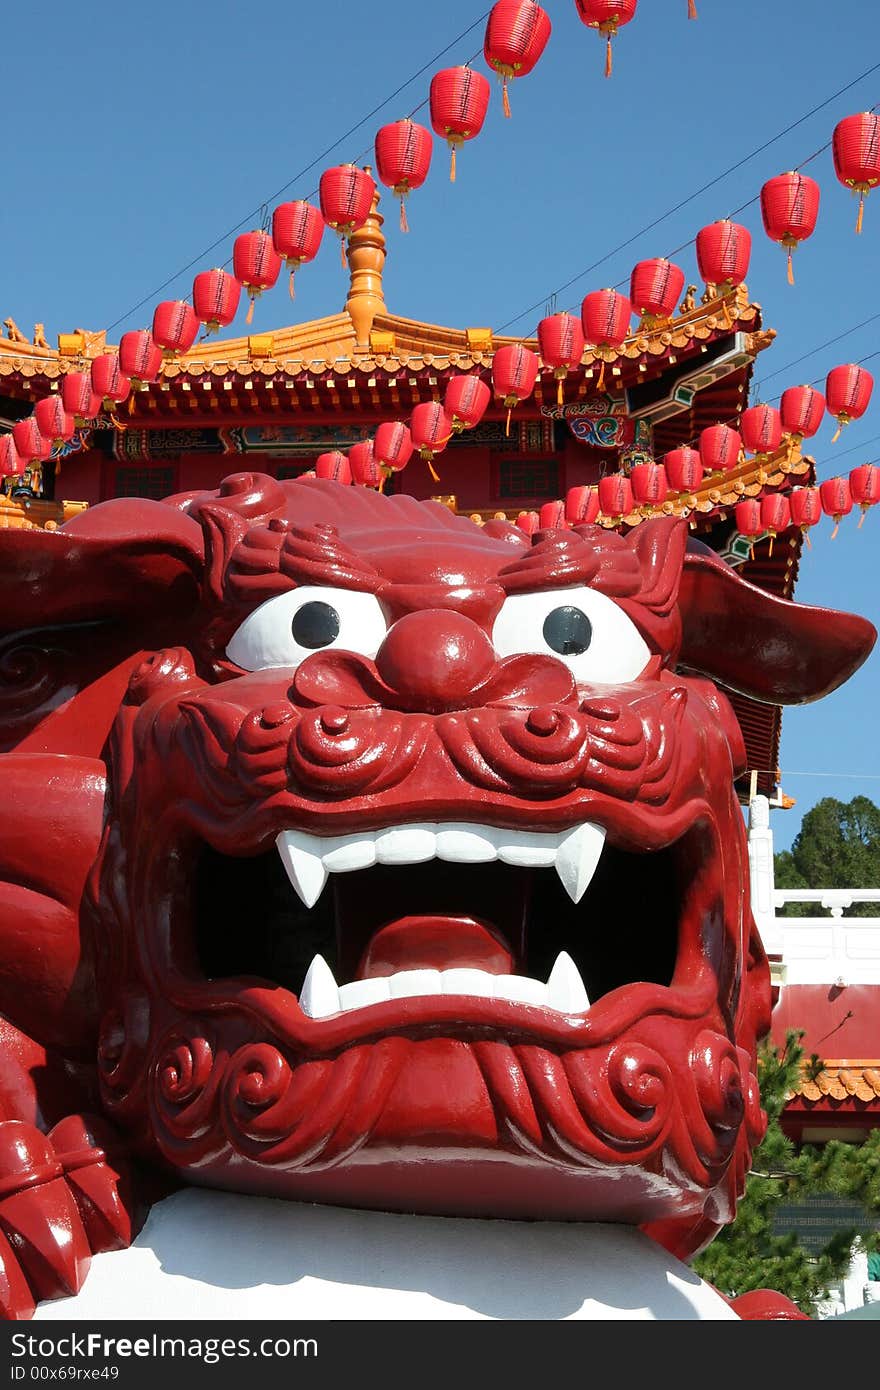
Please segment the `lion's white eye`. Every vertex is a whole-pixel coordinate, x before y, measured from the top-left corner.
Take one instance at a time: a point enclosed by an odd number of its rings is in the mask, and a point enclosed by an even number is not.
[[[583,585],[516,595],[507,598],[495,622],[492,639],[499,657],[529,652],[554,656],[568,666],[578,682],[614,683],[632,680],[642,672],[650,658],[650,651],[634,624],[612,599]]]
[[[248,671],[279,667],[295,667],[315,651],[332,647],[356,652],[369,657],[375,656],[386,634],[387,624],[377,597],[369,593],[330,587],[304,586],[268,600],[247,617],[234,634],[227,647],[227,657],[231,662]]]

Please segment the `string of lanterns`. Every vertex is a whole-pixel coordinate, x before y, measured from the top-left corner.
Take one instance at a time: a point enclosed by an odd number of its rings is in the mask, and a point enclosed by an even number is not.
[[[646,461],[633,466],[628,475],[620,472],[602,477],[596,485],[571,487],[565,498],[545,503],[538,511],[522,511],[515,523],[525,532],[600,523],[613,526],[634,525],[646,517],[679,511],[686,516],[698,506],[697,493],[708,484],[710,509],[726,504],[724,490],[745,493],[745,485],[735,475],[745,464],[758,462],[757,484],[762,488],[774,473],[803,473],[808,465],[795,466],[801,443],[818,432],[826,411],[840,421],[841,414],[867,408],[873,384],[869,374],[856,364],[846,364],[829,372],[825,396],[810,386],[790,387],[783,394],[779,408],[761,403],[742,412],[738,429],[721,423],[702,430],[696,449],[686,445],[669,452],[658,462]],[[474,375],[457,375],[449,380],[443,402],[426,402],[415,407],[408,426],[402,421],[380,424],[373,439],[354,445],[346,456],[336,451],[319,456],[314,475],[382,489],[390,476],[405,467],[415,452],[431,463],[457,431],[478,425],[493,397],[487,384]],[[758,497],[742,497],[733,505],[737,530],[750,541],[769,536],[771,555],[774,537],[796,525],[805,535],[825,514],[834,520],[833,539],[843,517],[859,505],[862,523],[868,509],[880,502],[880,467],[869,463],[815,486],[796,486],[787,494],[782,487]],[[494,394],[510,410],[533,389],[540,361],[536,354],[518,344],[497,351],[492,372]]]
[[[234,322],[243,288],[250,299],[246,322],[251,324],[256,299],[277,283],[283,265],[289,270],[289,294],[294,297],[294,272],[317,257],[325,225],[338,234],[345,265],[345,240],[366,223],[377,187],[368,171],[350,163],[325,170],[319,181],[318,207],[301,198],[275,207],[270,226],[243,233],[233,241],[232,274],[218,267],[196,274],[191,299],[162,301],[154,312],[152,328],[123,333],[117,352],[95,357],[89,371],[67,375],[60,394],[40,402],[33,414],[0,439],[0,476],[13,476],[48,459],[103,408],[112,414],[126,399],[133,410],[135,392],[161,376],[163,363],[189,352],[202,330],[206,336]],[[658,327],[671,317],[684,285],[684,271],[663,258],[639,262],[632,274],[629,298],[609,288],[585,295],[579,321],[569,313],[549,315],[537,326],[540,356],[519,343],[494,352],[492,387],[506,408],[508,432],[513,408],[531,395],[542,365],[553,369],[561,405],[565,376],[581,364],[586,347],[601,364],[597,389],[603,391],[605,369],[629,337],[633,310],[640,316],[640,332]],[[417,407],[409,427],[394,421],[377,454],[374,445],[341,466],[338,455],[322,455],[323,464],[363,485],[379,486],[417,452],[430,466],[457,429],[473,427],[489,405],[489,388],[478,378],[464,377],[446,411],[433,402]],[[548,14],[533,0],[498,0],[488,15],[483,50],[487,65],[501,78],[503,111],[510,116],[509,82],[532,72],[548,44],[552,27]],[[450,180],[456,180],[456,151],[482,131],[490,98],[490,82],[469,65],[443,69],[431,79],[428,101],[432,130],[446,139],[451,151]],[[380,127],[374,149],[377,178],[399,198],[401,231],[409,230],[405,201],[429,176],[433,150],[432,132],[409,117]],[[793,284],[792,251],[814,233],[821,194],[816,181],[794,170],[766,181],[759,196],[766,234],[787,250],[789,279]],[[860,198],[856,231],[862,230],[864,198],[880,183],[880,116],[866,112],[844,118],[834,129],[832,147],[836,178]],[[727,218],[701,229],[696,238],[697,261],[702,277],[722,297],[744,281],[752,248],[749,230]],[[825,399],[840,429],[865,412],[873,384],[869,373],[854,363],[829,372]],[[638,0],[574,0],[579,19],[606,40],[606,76],[612,71],[612,39],[637,16]],[[602,516],[624,517],[628,499],[653,508],[664,504],[660,474],[639,473],[634,481],[608,479]],[[729,427],[719,425],[697,454],[705,473],[707,457],[739,458],[743,439]],[[696,4],[688,0],[688,18],[696,18]]]
[[[589,336],[600,351],[626,340],[635,304],[644,324],[661,328],[671,315],[685,278],[683,269],[663,259],[639,262],[632,271],[629,298],[609,289],[585,295],[580,322],[571,314],[551,314],[538,325],[539,354],[518,343],[499,348],[494,354],[490,386],[476,375],[452,377],[443,403],[425,402],[415,408],[409,424],[399,421],[380,424],[374,440],[355,445],[347,457],[338,451],[319,458],[316,476],[383,488],[388,477],[406,467],[415,452],[427,462],[437,482],[433,462],[457,432],[478,425],[495,395],[509,413],[533,393],[541,366],[551,368],[561,393],[565,375],[581,363]],[[686,512],[706,480],[734,473],[750,453],[760,464],[776,455],[783,443],[789,464],[805,440],[816,435],[826,412],[838,422],[834,442],[844,427],[866,413],[874,380],[863,366],[853,363],[831,368],[823,394],[807,384],[784,390],[778,409],[762,403],[741,412],[737,428],[723,422],[703,429],[695,449],[686,445],[670,452],[662,461],[638,464],[628,475],[612,474],[593,488],[574,488],[564,502],[546,503],[539,513],[525,513],[518,522],[524,529],[584,523],[598,519],[620,526],[666,509],[677,500]],[[188,350],[201,322],[195,309],[184,301],[167,301],[157,306],[153,329],[124,333],[117,352],[96,356],[89,372],[67,374],[60,393],[46,398],[0,442],[0,469],[5,474],[22,472],[22,461],[41,462],[71,437],[77,424],[122,404],[141,384],[158,378],[164,358]],[[745,536],[774,535],[794,524],[805,531],[827,513],[836,525],[858,505],[863,516],[880,498],[880,469],[866,463],[845,478],[829,479],[818,487],[793,489],[786,512],[775,491],[758,500],[746,497],[736,504],[737,527]],[[735,288],[735,279],[747,273],[750,242],[746,229],[722,221],[702,230],[696,239],[701,272],[709,283]],[[231,283],[240,294],[239,282],[220,270],[202,272],[206,315],[222,313],[221,299]],[[769,475],[759,467],[759,484]]]

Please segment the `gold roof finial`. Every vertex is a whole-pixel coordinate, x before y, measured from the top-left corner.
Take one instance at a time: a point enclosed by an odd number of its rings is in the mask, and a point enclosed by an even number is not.
[[[350,270],[350,285],[346,307],[355,329],[357,348],[369,349],[371,328],[377,314],[385,309],[385,303],[382,278],[386,255],[386,242],[382,229],[384,219],[378,210],[380,195],[377,187],[369,216],[365,223],[352,234],[348,241],[348,259]],[[370,166],[365,166],[366,172],[371,173]]]

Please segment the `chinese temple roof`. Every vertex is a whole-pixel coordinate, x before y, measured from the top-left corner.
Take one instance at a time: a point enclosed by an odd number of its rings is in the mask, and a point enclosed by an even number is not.
[[[199,414],[230,406],[220,393],[235,383],[257,391],[260,402],[272,408],[267,396],[286,388],[295,394],[283,404],[301,410],[409,408],[423,399],[430,399],[441,379],[458,372],[489,372],[495,348],[520,341],[537,351],[537,341],[493,335],[489,328],[456,329],[424,324],[382,311],[374,315],[366,344],[359,345],[351,316],[346,312],[307,323],[231,339],[206,339],[178,359],[165,362],[158,382],[142,385],[135,398],[135,415],[189,406],[180,397],[197,387]],[[618,393],[659,377],[668,366],[691,361],[696,371],[700,357],[712,343],[735,334],[740,338],[738,360],[699,374],[690,393],[697,409],[678,407],[675,415],[694,414],[686,429],[697,434],[704,424],[736,415],[743,402],[747,367],[773,336],[760,330],[759,307],[750,303],[744,286],[730,295],[688,311],[661,328],[636,333],[618,350],[606,350],[606,389]],[[79,371],[109,346],[102,335],[79,332],[59,335],[60,349],[42,348],[0,336],[0,372],[3,394],[32,401],[49,393],[67,372]],[[571,404],[596,391],[601,362],[588,348],[579,369],[571,372],[565,384],[565,400]],[[556,399],[556,381],[551,367],[540,374],[533,401],[539,407]],[[168,392],[179,404],[171,407]]]

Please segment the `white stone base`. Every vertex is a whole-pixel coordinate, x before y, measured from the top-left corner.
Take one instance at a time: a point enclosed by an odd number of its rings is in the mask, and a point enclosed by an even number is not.
[[[95,1256],[84,1289],[76,1298],[42,1305],[35,1316],[42,1320],[276,1319],[441,1320],[498,1319],[670,1320],[737,1319],[725,1302],[692,1271],[634,1228],[614,1225],[523,1222],[413,1216],[309,1205],[187,1188],[155,1206],[132,1249]]]

